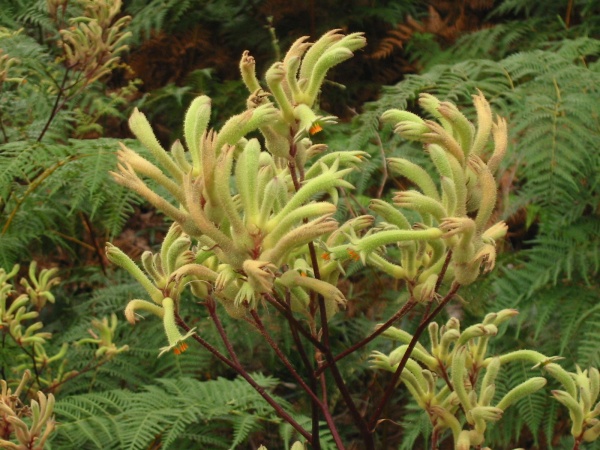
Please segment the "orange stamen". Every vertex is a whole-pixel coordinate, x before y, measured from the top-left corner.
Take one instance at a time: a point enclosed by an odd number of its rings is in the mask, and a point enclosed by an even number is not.
[[[355,261],[359,261],[360,257],[360,255],[355,251],[351,249],[347,249],[348,254],[351,259]]]
[[[323,130],[322,126],[317,122],[316,122],[310,127],[309,132],[312,136],[313,135]]]
[[[188,349],[188,345],[184,342],[182,342],[173,348],[175,354],[178,355],[184,352]]]
[[[329,261],[331,259],[331,255],[328,253],[323,253],[321,256],[321,258],[327,261]]]

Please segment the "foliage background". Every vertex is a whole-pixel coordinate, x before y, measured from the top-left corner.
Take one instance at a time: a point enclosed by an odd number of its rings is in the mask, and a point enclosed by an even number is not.
[[[467,324],[501,308],[518,308],[521,314],[497,342],[496,351],[529,347],[550,355],[564,355],[567,367],[600,365],[600,310],[598,276],[600,264],[600,116],[600,4],[591,0],[532,2],[517,0],[420,1],[362,0],[356,2],[277,0],[124,0],[122,13],[131,15],[129,49],[120,67],[71,98],[54,117],[46,134],[41,131],[52,113],[64,68],[56,42],[56,25],[48,18],[46,1],[0,0],[0,49],[20,61],[10,69],[10,77],[26,81],[5,81],[0,92],[0,264],[4,269],[36,259],[44,266],[58,266],[64,281],[43,321],[50,330],[57,330],[53,346],[84,336],[90,318],[121,310],[128,299],[143,295],[131,281],[107,265],[102,249],[106,240],[112,240],[134,257],[157,245],[169,225],[130,193],[112,183],[106,172],[116,165],[117,142],[130,138],[125,120],[136,105],[148,115],[165,146],[180,138],[183,115],[192,98],[202,93],[212,97],[214,127],[244,107],[246,95],[237,73],[241,51],[251,49],[262,74],[288,44],[303,34],[314,38],[331,28],[366,32],[369,47],[332,74],[321,96],[321,108],[342,118],[342,124],[322,133],[332,149],[363,149],[373,156],[354,180],[358,189],[344,198],[343,214],[361,213],[367,197],[386,196],[408,184],[404,179],[387,180],[382,158],[400,155],[424,163],[421,149],[399,141],[377,119],[386,108],[415,108],[419,92],[429,92],[467,108],[477,88],[491,101],[493,110],[508,119],[511,142],[502,172],[498,210],[511,227],[498,268],[481,282],[462,293],[465,303],[454,310]],[[204,445],[213,448],[256,448],[260,442],[277,448],[281,435],[289,441],[292,435],[254,393],[208,356],[196,349],[182,357],[153,358],[163,341],[160,324],[149,322],[134,327],[120,325],[117,342],[130,345],[130,353],[69,383],[59,392],[56,413],[61,424],[52,448],[179,448]],[[402,301],[401,288],[357,265],[350,268],[342,287],[351,303],[346,316],[334,319],[332,330],[339,351],[364,334]],[[491,447],[569,448],[567,419],[542,392],[522,402],[503,418],[504,431],[492,430]],[[242,323],[227,321],[237,348],[253,371],[263,373],[261,381],[306,421],[307,401],[299,396],[273,357]],[[398,399],[379,432],[380,449],[423,447],[427,421],[399,390]],[[356,393],[367,385],[377,394],[380,383],[364,362],[370,348],[342,367]],[[514,367],[505,381],[509,385],[527,377],[528,367]],[[2,353],[2,377],[11,378],[11,353]],[[214,332],[199,319],[198,326],[211,342],[217,342]],[[69,361],[83,359],[86,350],[71,348]],[[292,347],[291,339],[283,333],[283,346]],[[185,314],[198,315],[191,304]],[[270,327],[281,327],[274,316]]]

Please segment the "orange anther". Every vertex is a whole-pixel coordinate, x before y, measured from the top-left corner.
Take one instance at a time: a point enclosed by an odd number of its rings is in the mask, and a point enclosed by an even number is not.
[[[316,122],[310,127],[309,132],[312,136],[313,135],[323,130],[322,126],[317,122]]]
[[[360,255],[355,251],[351,249],[347,249],[348,254],[351,259],[355,261],[359,261],[360,257]]]
[[[178,355],[184,352],[188,349],[188,345],[184,342],[182,342],[173,348],[175,354]]]

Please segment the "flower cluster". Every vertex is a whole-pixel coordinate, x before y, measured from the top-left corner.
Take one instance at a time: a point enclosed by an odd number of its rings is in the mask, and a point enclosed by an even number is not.
[[[15,265],[9,273],[0,268],[0,333],[3,337],[4,351],[18,349],[17,363],[11,367],[11,371],[19,374],[29,370],[37,374],[31,382],[31,389],[55,389],[65,381],[77,375],[77,371],[67,370],[67,353],[70,345],[64,342],[59,349],[49,355],[47,345],[53,334],[44,330],[44,323],[38,320],[41,312],[50,303],[55,303],[55,296],[50,290],[61,281],[56,276],[57,268],[37,270],[37,265],[35,261],[30,264],[27,278],[21,278],[20,283],[24,290],[21,294],[17,293],[12,279],[19,273],[19,266]],[[92,320],[91,326],[96,329],[99,335],[92,331],[93,339],[81,339],[77,344],[90,343],[97,347],[96,352],[97,363],[102,364],[121,352],[128,350],[127,346],[117,347],[113,341],[117,325],[117,316],[113,314],[109,323],[107,318]]]
[[[496,390],[495,381],[503,365],[520,357],[514,354],[509,357],[486,357],[489,339],[497,334],[499,325],[518,313],[514,310],[503,310],[497,313],[488,314],[483,322],[461,330],[460,323],[456,318],[452,318],[441,328],[434,321],[429,327],[431,347],[429,351],[418,343],[407,361],[406,367],[401,376],[401,380],[415,399],[418,405],[426,411],[437,435],[448,429],[452,431],[456,450],[466,450],[483,444],[488,423],[498,421],[506,409],[520,399],[541,389],[547,382],[544,377],[533,377],[514,387],[498,401],[494,400]],[[384,332],[384,337],[404,343],[388,355],[375,351],[371,356],[374,367],[393,372],[405,354],[412,335],[394,327]],[[465,414],[467,430],[463,428],[458,416],[461,410]],[[539,354],[535,356],[539,362],[551,360]],[[481,377],[482,369],[486,373]]]
[[[550,363],[542,366],[548,373],[563,384],[564,390],[553,390],[551,395],[568,409],[572,425],[570,431],[576,442],[596,442],[600,436],[600,372],[595,366],[583,371],[578,365],[575,373],[568,372],[556,363]]]
[[[231,315],[239,317],[257,306],[262,295],[289,290],[295,311],[307,312],[311,291],[324,297],[328,311],[332,313],[345,304],[345,298],[335,285],[342,268],[338,261],[321,260],[319,279],[314,275],[307,244],[322,241],[324,246],[335,245],[344,239],[345,233],[355,233],[371,223],[371,218],[355,219],[341,226],[333,219],[338,196],[337,189],[354,187],[343,178],[367,156],[361,151],[330,152],[325,155],[326,146],[311,142],[311,136],[334,119],[316,115],[313,107],[318,91],[328,69],[351,56],[352,52],[366,44],[360,33],[345,36],[337,32],[329,32],[312,45],[302,38],[294,44],[282,62],[275,63],[267,72],[266,81],[269,91],[263,90],[255,75],[253,58],[245,52],[240,63],[242,76],[251,93],[246,111],[231,118],[217,131],[208,128],[211,106],[209,97],[201,96],[193,101],[185,116],[184,134],[187,151],[178,140],[168,153],[157,140],[144,114],[136,110],[129,120],[131,130],[152,155],[154,163],[123,145],[120,151],[118,172],[111,173],[117,182],[134,190],[175,221],[158,255],[144,254],[142,261],[146,274],[115,247],[107,245],[109,258],[130,271],[146,289],[153,302],[136,299],[127,306],[127,318],[135,322],[134,310],[143,309],[163,318],[170,348],[180,349],[181,336],[174,333],[174,316],[179,308],[181,289],[188,284],[196,296],[203,298],[210,294],[220,302]],[[144,178],[152,180],[170,193],[170,200],[150,188]],[[264,137],[264,150],[258,139],[245,137],[257,129]],[[305,171],[306,161],[312,158],[314,162]]]
[[[112,71],[119,60],[118,54],[128,48],[123,42],[132,34],[123,30],[131,20],[131,16],[124,16],[116,20],[114,19],[120,11],[122,0],[80,0],[86,11],[86,15],[70,19],[71,27],[60,30],[62,40],[59,44],[63,49],[68,67],[79,71],[83,73],[86,85],[92,83]],[[48,6],[51,14],[60,6],[59,2],[49,2]]]
[[[384,220],[362,237],[350,236],[350,242],[329,249],[329,253],[339,257],[350,251],[359,255],[361,260],[396,278],[406,280],[413,299],[420,302],[429,302],[436,296],[436,288],[444,280],[453,280],[460,285],[467,285],[474,282],[482,271],[490,271],[494,266],[496,255],[496,242],[506,234],[507,228],[504,222],[489,224],[495,206],[497,190],[494,175],[506,151],[507,139],[506,121],[499,117],[494,124],[489,104],[481,93],[473,97],[477,115],[477,126],[471,123],[452,103],[442,102],[428,94],[420,95],[419,105],[438,120],[425,120],[412,112],[392,109],[383,114],[382,121],[394,124],[395,132],[407,139],[423,142],[439,176],[439,183],[420,166],[404,158],[388,158],[391,174],[404,177],[413,183],[417,189],[398,192],[393,198],[393,204],[377,199],[371,200],[370,209]],[[395,262],[384,254],[389,245],[399,246],[400,259]],[[415,211],[420,218],[412,224],[402,209]],[[493,135],[493,149],[488,149],[489,137]],[[445,264],[451,251],[451,260],[446,272]]]
[[[2,54],[4,53],[2,49],[0,49],[0,88],[2,83],[9,79],[8,76],[9,70],[11,66],[18,64],[19,61],[15,58],[11,58],[8,54]]]
[[[10,280],[19,272],[19,266],[15,265],[9,273],[0,268],[0,329],[8,333],[17,344],[23,346],[43,345],[51,337],[51,333],[38,331],[43,328],[43,323],[38,321],[31,321],[38,318],[40,308],[44,306],[47,300],[53,301],[54,297],[49,289],[60,280],[54,277],[56,270],[52,269],[43,269],[36,277],[35,270],[36,266],[33,262],[30,267],[31,280],[22,279],[21,283],[28,291],[13,299],[14,290]],[[30,306],[34,306],[35,311],[31,310]]]
[[[0,442],[1,448],[9,450],[22,450],[26,449],[37,450],[42,450],[46,447],[46,443],[56,426],[54,418],[52,414],[55,401],[53,394],[46,395],[39,391],[37,395],[38,401],[32,399],[29,406],[23,405],[19,398],[31,376],[30,371],[25,371],[17,389],[13,392],[8,386],[5,380],[0,380],[0,431]],[[15,444],[11,438],[17,441]]]

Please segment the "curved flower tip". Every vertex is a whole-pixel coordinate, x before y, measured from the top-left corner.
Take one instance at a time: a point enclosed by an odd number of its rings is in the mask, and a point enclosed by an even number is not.
[[[136,310],[144,310],[150,312],[154,314],[160,318],[164,318],[164,311],[162,307],[153,303],[140,299],[134,299],[130,301],[125,309],[125,316],[128,322],[135,326],[137,318]]]

